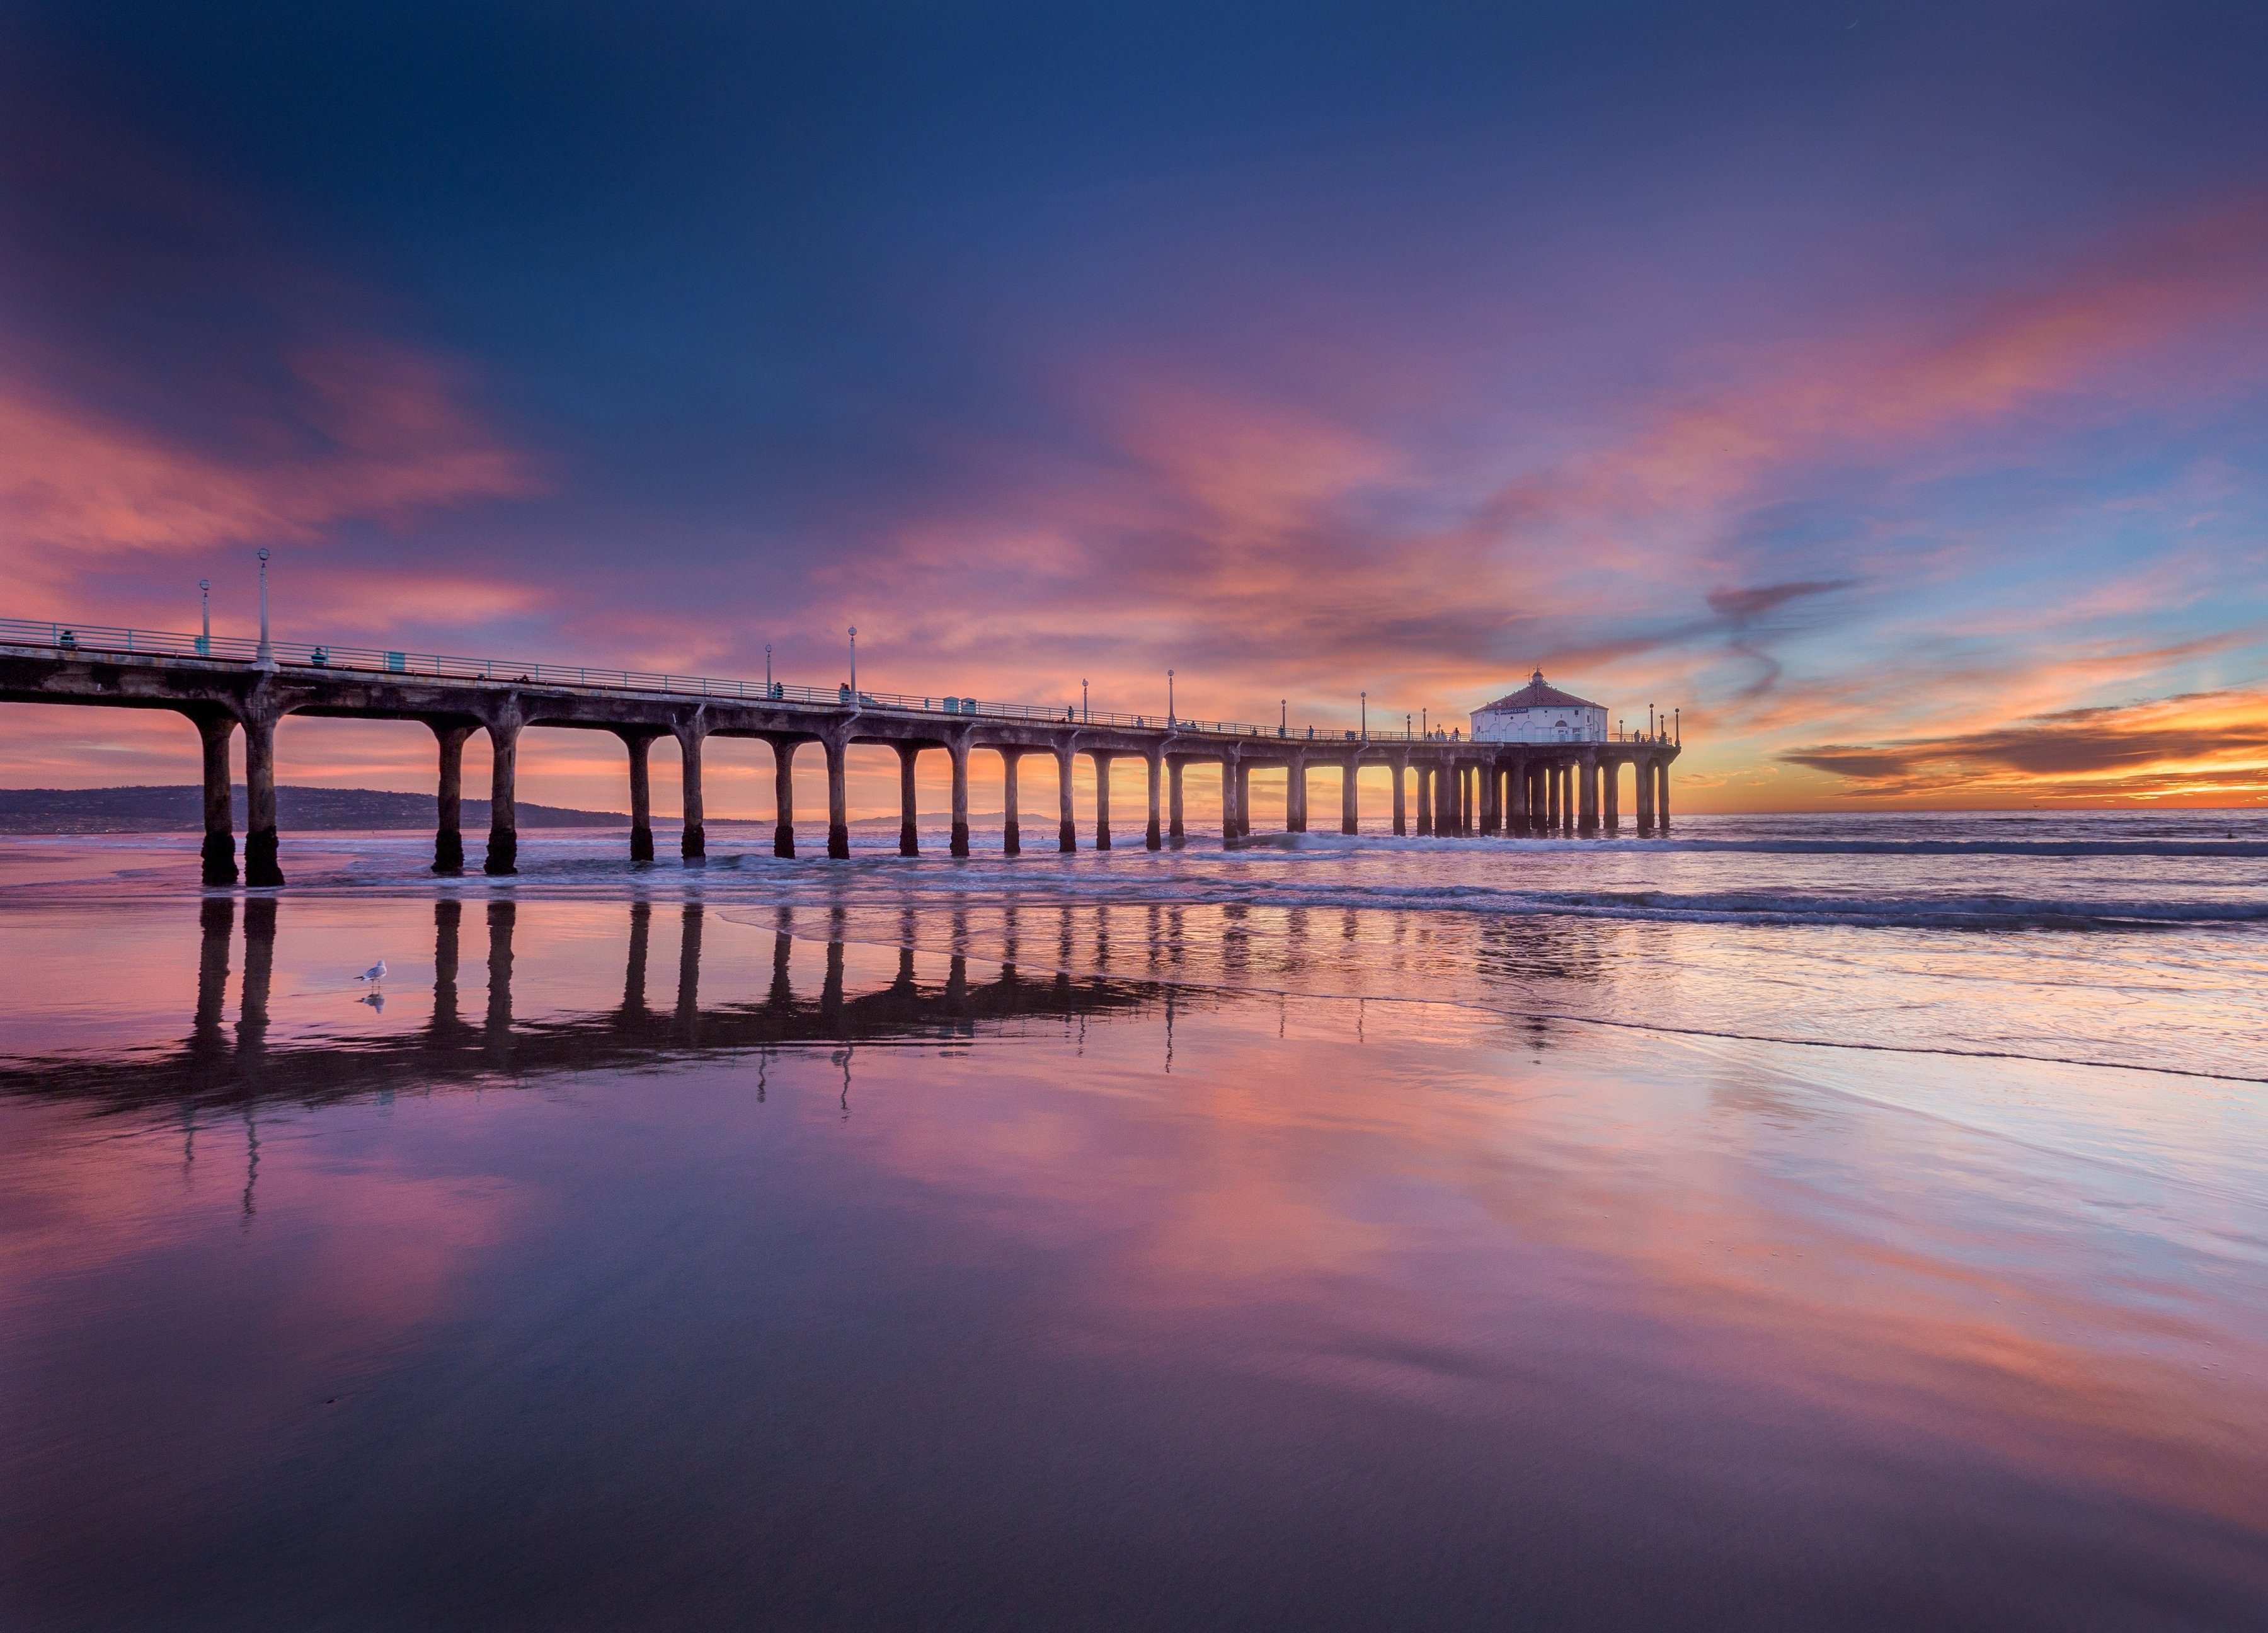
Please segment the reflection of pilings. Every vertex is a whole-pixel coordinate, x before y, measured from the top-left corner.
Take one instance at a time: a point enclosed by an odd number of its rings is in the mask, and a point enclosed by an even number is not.
[[[892,990],[901,996],[912,993],[916,984],[915,966],[915,949],[917,939],[917,913],[909,907],[902,909],[899,916],[899,962]]]
[[[200,908],[200,957],[197,994],[191,1043],[192,1051],[208,1060],[225,1053],[226,1046],[224,1026],[225,992],[235,916],[234,902],[228,898],[204,900]]]
[[[631,1019],[644,1017],[647,1011],[647,981],[652,910],[651,902],[638,899],[631,903],[628,953],[626,963],[622,1014]]]
[[[831,1029],[840,1027],[844,997],[844,945],[840,938],[839,923],[826,946],[826,962],[820,1004],[820,1014],[822,1025]]]
[[[1220,910],[1222,921],[1221,961],[1224,971],[1233,975],[1241,975],[1248,970],[1249,964],[1249,909],[1241,901],[1223,904]]]
[[[484,1035],[486,1049],[492,1063],[502,1068],[509,1063],[512,1051],[512,938],[516,917],[516,902],[493,900],[487,906],[488,950],[488,989]]]
[[[637,1067],[688,1046],[683,1010],[653,1014],[644,1002],[651,908],[631,902],[630,958],[622,1006],[514,1019],[511,984],[515,906],[498,902],[490,922],[490,1004],[487,1027],[466,1026],[457,1017],[461,903],[454,899],[434,903],[434,1020],[429,1027],[357,1035],[350,1046],[316,1033],[278,1044],[265,1042],[276,914],[273,901],[254,898],[239,916],[244,926],[243,1011],[234,1049],[210,1045],[225,984],[226,916],[206,915],[199,955],[199,1030],[171,1053],[125,1049],[106,1059],[75,1054],[0,1066],[0,1093],[168,1107],[194,1118],[197,1105],[271,1097],[312,1106],[363,1093],[481,1081],[507,1059],[512,1077]],[[955,916],[952,962],[939,982],[911,981],[902,957],[895,982],[853,994],[846,989],[846,912],[830,916],[827,991],[803,997],[791,989],[792,913],[781,908],[768,999],[700,1004],[696,985],[691,1029],[702,1050],[767,1048],[827,1041],[971,1035],[974,1027],[1020,1017],[1134,1013],[1152,1008],[1160,995],[1153,985],[1112,981],[1073,960],[1077,930],[1091,922],[1076,910],[1053,910],[1061,938],[1054,979],[1034,982],[1008,966],[1023,953],[1021,916],[1003,910],[1004,963],[992,982],[977,979],[962,948],[968,931]],[[1165,910],[1162,941],[1180,960],[1186,916],[1178,906]],[[1114,909],[1099,909],[1094,920],[1097,960],[1109,957]],[[1248,956],[1248,930],[1240,927],[1230,938],[1233,956]],[[1161,926],[1152,910],[1144,940],[1155,948]]]
[[[431,1032],[437,1036],[446,1037],[454,1034],[460,1027],[458,989],[462,903],[455,899],[441,899],[434,903],[435,933],[435,992]]]
[[[699,1015],[698,991],[703,918],[703,904],[690,901],[682,908],[681,923],[681,947],[675,1009],[675,1032],[680,1041],[688,1044],[697,1042]]]
[[[253,897],[245,903],[245,969],[237,1043],[239,1063],[249,1070],[264,1052],[268,1028],[277,905],[274,898]]]
[[[781,909],[779,928],[776,932],[768,1001],[774,1005],[784,1005],[792,1001],[791,961],[793,942],[790,931],[792,917],[786,909]]]

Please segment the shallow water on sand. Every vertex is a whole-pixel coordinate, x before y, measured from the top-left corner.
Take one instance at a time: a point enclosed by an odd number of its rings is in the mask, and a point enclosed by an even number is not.
[[[2254,1626],[2268,1600],[2268,1122],[2257,1072],[2257,857],[2153,855],[2149,901],[2228,904],[2191,923],[1952,929],[1875,918],[1653,916],[1362,900],[1396,889],[1728,897],[1770,873],[1782,901],[1852,894],[1851,849],[1803,877],[1779,850],[1530,850],[1395,851],[1390,842],[1282,852],[781,866],[763,858],[630,872],[578,834],[507,886],[418,880],[415,841],[330,837],[281,901],[180,891],[176,838],[111,847],[129,877],[26,886],[0,900],[0,1625],[34,1627],[1084,1626]],[[2075,864],[1894,856],[1890,896],[2046,899],[2022,868],[2061,866],[2059,901],[2111,901],[2120,874],[2097,836]]]

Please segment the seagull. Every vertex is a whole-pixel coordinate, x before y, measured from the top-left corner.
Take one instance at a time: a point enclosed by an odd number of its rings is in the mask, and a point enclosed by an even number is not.
[[[364,982],[375,983],[382,981],[387,973],[386,964],[382,959],[357,979]]]

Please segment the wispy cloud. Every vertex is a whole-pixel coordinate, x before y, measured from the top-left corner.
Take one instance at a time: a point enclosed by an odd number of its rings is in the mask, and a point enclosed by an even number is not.
[[[1837,778],[1851,793],[1882,798],[1947,798],[1988,800],[2256,802],[2268,798],[2268,691],[2225,691],[2188,695],[2124,705],[2072,709],[1970,733],[1863,745],[1822,745],[1795,749],[1783,759]]]
[[[407,347],[342,337],[287,360],[289,387],[239,450],[220,453],[57,398],[21,379],[0,379],[0,564],[18,585],[57,593],[87,569],[119,555],[188,555],[225,545],[313,541],[348,520],[401,527],[427,511],[528,494],[538,488],[532,460],[489,431],[468,404],[460,377],[440,360]]]

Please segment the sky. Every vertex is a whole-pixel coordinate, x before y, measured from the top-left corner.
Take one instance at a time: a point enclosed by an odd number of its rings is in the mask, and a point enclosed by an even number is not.
[[[205,577],[218,632],[256,628],[255,548],[269,548],[278,638],[749,678],[838,684],[855,624],[864,687],[1162,712],[1223,719],[1455,722],[1537,670],[1625,720],[1681,711],[1680,810],[2263,804],[2268,792],[2268,7],[2227,4],[1379,5],[579,4],[333,7],[5,3],[0,40],[0,615],[194,630]],[[196,735],[174,717],[0,705],[0,785],[193,782]],[[413,725],[290,721],[278,736],[283,782],[429,788],[432,739]],[[533,732],[519,750],[522,798],[622,809],[620,746],[585,734]],[[769,813],[768,752],[711,745],[711,815]],[[856,759],[858,809],[891,806],[895,762],[879,747]]]

